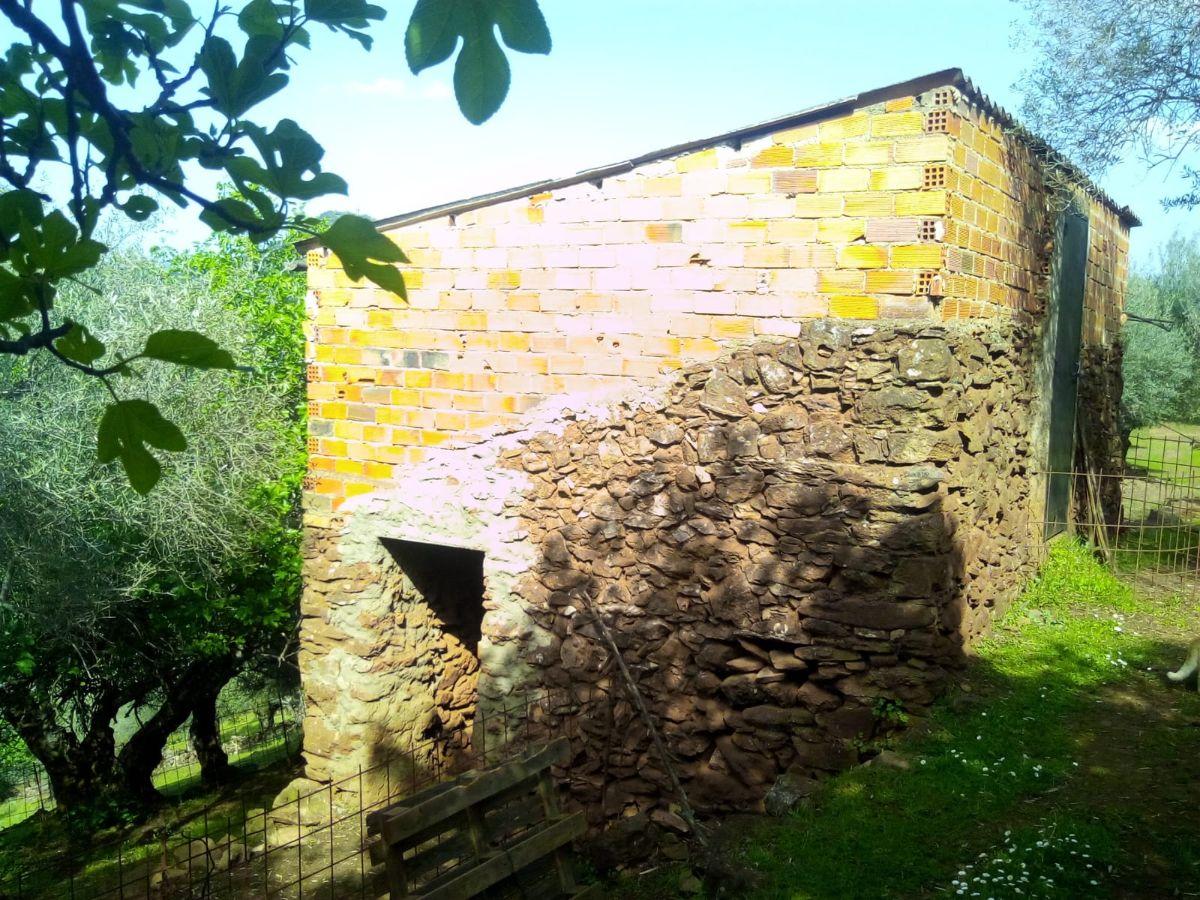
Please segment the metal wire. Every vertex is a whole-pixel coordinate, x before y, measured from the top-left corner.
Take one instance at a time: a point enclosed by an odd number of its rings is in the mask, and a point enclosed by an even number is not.
[[[222,800],[222,810],[204,808],[170,842],[152,835],[147,843],[92,846],[87,853],[65,854],[37,871],[21,870],[8,880],[0,879],[0,898],[19,900],[118,900],[231,900],[245,898],[276,900],[375,898],[386,890],[381,869],[368,858],[372,841],[371,814],[465,771],[527,751],[530,729],[509,726],[535,720],[535,707],[545,710],[546,698],[540,694],[492,713],[492,718],[502,720],[503,740],[485,746],[482,728],[473,728],[470,717],[454,731],[419,741],[369,767],[359,767],[354,774],[288,799],[286,803],[251,817],[255,804],[244,794]],[[286,839],[270,827],[274,815],[289,825]],[[372,792],[370,784],[382,784],[383,792]],[[312,821],[315,810],[323,811],[320,822]],[[447,860],[447,872],[456,861]],[[289,820],[294,810],[294,831]]]

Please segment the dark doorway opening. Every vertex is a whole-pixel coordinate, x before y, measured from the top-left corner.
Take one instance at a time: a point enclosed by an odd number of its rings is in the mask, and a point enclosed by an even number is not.
[[[426,730],[426,737],[434,737],[443,732],[455,731],[472,722],[477,700],[477,682],[480,664],[479,647],[482,631],[484,584],[483,568],[484,554],[476,550],[404,540],[384,539],[383,543],[404,575],[407,583],[401,589],[413,594],[412,599],[423,604],[428,617],[427,621],[418,619],[419,632],[417,639],[422,651],[422,662],[432,667],[432,683],[437,718]]]
[[[1051,287],[1050,310],[1054,334],[1049,417],[1049,437],[1045,535],[1047,539],[1066,530],[1069,526],[1072,480],[1075,458],[1077,405],[1089,231],[1088,215],[1073,203],[1063,214],[1056,250],[1055,278]]]

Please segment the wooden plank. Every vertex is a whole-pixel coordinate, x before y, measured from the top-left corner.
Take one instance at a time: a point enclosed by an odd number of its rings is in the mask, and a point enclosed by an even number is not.
[[[424,900],[467,900],[534,862],[539,860],[583,834],[586,828],[585,816],[581,811],[545,826],[506,850],[490,853],[481,859],[480,864],[463,873],[451,873],[452,877],[429,888],[419,896]]]
[[[462,831],[449,832],[445,839],[435,843],[430,843],[412,855],[404,859],[408,883],[413,885],[432,880],[440,874],[437,869],[460,860],[473,865],[473,861],[478,856],[469,835]]]
[[[369,832],[377,833],[381,824],[398,809],[409,808],[415,805],[425,802],[449,791],[468,780],[477,773],[471,772],[458,776],[452,780],[435,784],[407,797],[398,799],[385,808],[368,813],[366,820]]]
[[[483,813],[483,821],[490,843],[504,844],[516,833],[527,829],[551,818],[546,816],[540,799],[532,794],[518,799],[513,799],[503,806],[496,807]]]
[[[402,842],[411,835],[437,822],[452,816],[533,776],[552,765],[566,760],[570,746],[565,738],[559,738],[544,748],[518,760],[493,770],[486,771],[470,782],[456,786],[440,795],[431,798],[410,807],[398,810],[380,819],[380,830],[386,842],[390,845]]]

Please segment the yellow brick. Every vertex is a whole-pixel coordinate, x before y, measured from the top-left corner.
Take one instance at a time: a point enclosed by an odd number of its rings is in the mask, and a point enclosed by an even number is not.
[[[866,135],[871,117],[866,112],[859,112],[845,117],[821,123],[819,127],[819,135],[821,140],[836,140],[859,137]]]
[[[795,246],[791,247],[790,263],[793,268],[819,269],[832,267],[834,263],[835,252],[832,246],[814,244],[805,246]]]
[[[467,330],[486,330],[488,326],[488,317],[486,312],[466,311],[456,313],[454,317],[454,327],[458,329]]]
[[[366,483],[351,482],[345,485],[345,494],[347,498],[360,495],[371,492],[375,489],[373,485]]]
[[[344,459],[336,459],[334,465],[334,471],[340,474],[359,475],[363,474],[365,467],[363,463],[356,460]]]
[[[843,160],[843,143],[821,143],[803,145],[796,148],[794,164],[798,167],[818,167],[839,166]]]
[[[348,409],[346,403],[334,402],[320,404],[320,418],[336,420],[346,418]]]
[[[522,352],[527,352],[530,348],[530,340],[528,335],[523,333],[505,332],[500,335],[500,341],[499,348],[503,350]]]
[[[432,373],[427,370],[411,370],[404,373],[404,383],[406,387],[413,388],[423,388],[430,387],[432,383]]]
[[[832,219],[823,219],[818,222],[816,238],[821,242],[836,244],[847,244],[865,237],[865,223],[864,219],[848,218],[834,218]]]
[[[775,167],[792,165],[794,153],[793,149],[787,145],[776,144],[768,147],[759,152],[751,161],[751,167]]]
[[[742,221],[730,222],[728,226],[732,240],[739,241],[761,239],[767,232],[767,222],[763,220],[746,220]]]
[[[892,265],[896,268],[925,269],[939,269],[942,265],[942,245],[935,243],[926,244],[898,245],[891,248]]]
[[[795,199],[795,215],[800,218],[820,218],[840,215],[843,208],[843,197],[839,194],[830,194],[814,193],[816,194],[798,195]]]
[[[676,170],[681,173],[718,168],[718,156],[715,147],[699,152],[676,158]]]
[[[530,205],[526,210],[526,218],[529,223],[536,224],[544,222],[545,213],[543,207],[539,205]]]
[[[894,98],[885,102],[885,112],[899,112],[909,110],[913,108],[915,101],[915,97],[908,97]]]
[[[420,440],[422,445],[429,446],[436,446],[442,444],[451,439],[452,435],[442,431],[437,431],[429,429],[423,429],[420,433]]]
[[[873,268],[881,268],[887,265],[888,254],[886,248],[877,245],[865,244],[851,244],[840,249],[838,256],[838,264],[843,267],[864,269]]]
[[[720,352],[720,346],[708,337],[699,338],[681,338],[681,353],[689,358],[710,357]]]
[[[912,190],[919,189],[923,182],[923,168],[918,166],[893,166],[885,168],[875,169],[870,174],[870,189],[875,190]]]
[[[451,390],[462,390],[466,389],[469,377],[466,373],[446,372],[439,371],[434,373],[433,382],[433,386],[438,389]]]
[[[760,267],[787,267],[790,262],[790,256],[789,247],[781,244],[770,244],[761,246],[751,246],[747,248],[744,262],[745,266],[753,268]]]
[[[763,172],[730,172],[725,192],[733,194],[742,194],[767,193],[771,191],[771,173]]]
[[[498,290],[509,290],[518,288],[520,285],[520,272],[513,270],[502,270],[489,272],[487,278],[487,285],[489,289]]]
[[[876,142],[851,142],[846,144],[844,150],[844,161],[846,165],[877,165],[891,162],[892,144],[887,141],[878,141]]]
[[[672,223],[652,223],[645,226],[645,231],[647,239],[653,242],[679,242],[682,238],[682,225],[676,221]]]
[[[915,289],[915,276],[914,272],[875,270],[866,272],[866,290],[872,293],[901,294],[912,294]]]
[[[950,148],[949,136],[944,134],[934,134],[908,140],[898,141],[894,148],[894,159],[899,163],[949,160]]]
[[[818,293],[835,294],[859,291],[865,290],[865,274],[860,271],[825,271],[818,274]]]
[[[809,219],[783,219],[770,221],[767,226],[767,239],[772,242],[786,242],[809,241],[816,237],[817,229],[816,221]]]
[[[392,466],[383,463],[375,462],[367,462],[365,466],[365,473],[368,478],[380,480],[385,480],[390,478],[392,474]]]
[[[871,123],[871,133],[873,137],[887,137],[923,134],[924,122],[922,114],[915,111],[904,111],[906,112],[886,113],[874,116]]]
[[[728,316],[718,316],[712,318],[711,337],[716,340],[729,339],[742,339],[754,337],[753,319]]]
[[[869,217],[890,216],[893,212],[895,195],[889,192],[860,192],[848,195],[845,199],[845,206],[844,211],[847,216],[862,216]]]
[[[776,143],[787,144],[795,144],[810,141],[816,138],[818,134],[819,128],[817,124],[810,124],[791,129],[786,130],[773,135],[773,139]]]
[[[415,386],[406,388],[394,388],[390,394],[390,403],[395,406],[410,406],[415,407],[419,405],[420,399],[419,391],[418,391]],[[428,386],[428,377],[431,373],[425,372],[423,373],[407,373],[410,374],[422,374],[426,376],[426,386]]]
[[[641,185],[643,193],[647,196],[680,196],[682,192],[682,182],[679,175],[646,178]]]
[[[819,191],[834,192],[841,191],[845,192],[862,191],[868,189],[869,170],[864,168],[838,168],[819,171],[818,180]]]
[[[926,215],[941,215],[946,213],[946,193],[941,190],[905,192],[896,195],[895,206],[895,213],[899,216]]]
[[[835,296],[830,299],[829,315],[833,317],[857,319],[873,319],[878,317],[878,301],[873,298],[864,296]]]
[[[422,288],[425,282],[424,272],[420,270],[412,269],[402,271],[405,286],[407,290],[416,290]]]

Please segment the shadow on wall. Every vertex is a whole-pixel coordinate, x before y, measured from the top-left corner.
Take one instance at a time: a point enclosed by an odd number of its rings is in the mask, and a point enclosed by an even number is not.
[[[580,735],[567,781],[595,824],[643,811],[665,826],[680,826],[670,780],[591,617],[594,610],[604,617],[675,760],[693,805],[704,811],[760,810],[770,789],[785,772],[801,791],[815,774],[851,766],[903,710],[919,715],[963,656],[965,642],[1022,581],[1034,554],[1013,548],[1029,541],[1026,477],[1005,477],[1029,468],[1007,438],[1025,433],[1021,415],[994,416],[999,405],[1022,408],[1028,381],[1018,376],[1010,335],[921,324],[881,327],[816,326],[798,343],[757,345],[716,366],[689,369],[666,395],[631,403],[612,422],[573,422],[553,451],[527,516],[542,558],[522,590],[539,625],[553,632],[557,651],[542,653],[542,679],[560,716],[573,721]],[[524,456],[527,470],[544,469]]]
[[[602,615],[678,767],[692,804],[704,811],[760,810],[767,792],[785,771],[801,779],[853,765],[902,709],[917,713],[931,702],[948,669],[961,663],[961,558],[942,510],[937,481],[927,473],[910,473],[895,492],[841,482],[820,466],[805,472],[732,465],[728,474],[674,497],[679,519],[665,528],[613,535],[609,520],[571,533],[573,561],[629,559],[616,576],[572,567],[577,583],[549,597],[561,643],[560,663],[546,670],[546,684],[562,693],[558,709],[574,718],[581,737],[569,780],[577,799],[594,812],[594,823],[677,804],[668,775],[592,616]]]
[[[605,618],[678,767],[693,804],[702,811],[758,810],[782,774],[795,791],[809,790],[813,776],[854,764],[903,713],[919,715],[998,608],[1016,593],[1037,557],[1029,515],[1029,375],[1024,331],[1010,323],[808,323],[798,339],[758,343],[596,412],[563,412],[554,435],[529,432],[507,441],[492,472],[524,471],[487,525],[507,536],[481,554],[372,537],[368,562],[338,568],[326,593],[331,614],[363,636],[324,658],[354,669],[352,727],[325,744],[369,749],[372,764],[425,737],[463,733],[477,695],[487,704],[511,702],[530,690],[547,690],[552,714],[545,734],[572,733],[575,754],[563,777],[595,825],[641,812],[667,827],[681,827],[670,778],[591,619],[593,607]],[[363,534],[382,525],[360,510]]]

